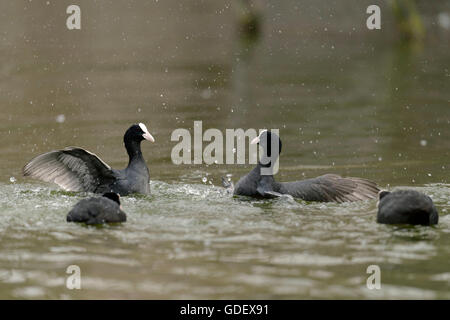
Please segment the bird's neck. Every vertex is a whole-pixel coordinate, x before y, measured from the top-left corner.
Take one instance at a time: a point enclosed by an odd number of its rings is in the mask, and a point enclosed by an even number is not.
[[[272,169],[269,164],[264,165],[260,163],[258,163],[256,167],[252,170],[251,174],[251,179],[257,184],[258,188],[262,188],[263,190],[274,191],[278,192],[279,188],[279,183],[275,180],[273,175],[272,173]],[[271,170],[269,171],[267,173],[267,170]],[[266,171],[261,171],[264,170]]]
[[[129,165],[134,161],[143,159],[142,153],[141,150],[141,142],[140,142],[132,140],[130,141],[125,141],[125,147],[127,151],[129,158]]]
[[[259,172],[264,172],[260,175],[263,176],[273,176],[273,166],[275,165],[278,158],[279,157],[273,158],[268,157],[264,155],[263,154],[263,158],[260,160],[259,160],[256,168],[257,168]]]
[[[272,191],[278,192],[280,188],[280,184],[274,180],[274,168],[277,164],[277,160],[280,154],[271,154],[269,151],[269,155],[264,151],[261,158],[258,162],[257,166],[252,170],[251,174],[251,178],[256,183],[257,189],[256,187],[257,192],[264,196],[265,196],[268,191]]]
[[[266,178],[264,177],[269,177],[273,178],[273,171],[270,164],[261,164],[259,161],[257,165],[252,171],[252,175],[256,180],[260,180]]]

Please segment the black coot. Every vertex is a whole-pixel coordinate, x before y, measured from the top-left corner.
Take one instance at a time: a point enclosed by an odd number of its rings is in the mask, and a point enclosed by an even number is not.
[[[377,220],[378,223],[387,224],[400,224],[423,225],[433,225],[438,223],[438,213],[431,198],[424,194],[414,190],[399,190],[394,192],[380,191],[379,198]]]
[[[124,222],[126,221],[126,214],[121,209],[119,197],[118,193],[107,192],[101,197],[95,197],[84,199],[78,202],[67,215],[67,222],[75,222],[84,223],[89,225]]]
[[[154,139],[144,124],[140,123],[131,126],[126,132],[124,136],[124,142],[129,158],[128,166],[122,170],[113,169],[94,154],[81,148],[75,147],[68,147],[62,150],[51,151],[38,156],[31,160],[23,169],[24,176],[28,176],[48,182],[54,182],[67,191],[79,191],[99,193],[113,192],[125,195],[132,193],[139,193],[146,194],[150,193],[149,177],[149,172],[141,151],[141,141],[146,140],[154,142]]]
[[[345,202],[363,200],[376,198],[379,191],[376,183],[365,179],[349,177],[343,178],[335,174],[327,174],[314,178],[300,181],[290,182],[276,182],[272,174],[266,175],[261,175],[261,168],[267,169],[271,167],[271,161],[276,161],[281,150],[282,142],[275,133],[265,130],[256,138],[251,142],[252,144],[259,143],[264,150],[267,157],[263,162],[268,164],[262,164],[260,160],[256,167],[248,174],[240,179],[234,188],[234,194],[256,197],[263,197],[270,198],[288,194],[293,197],[307,201],[336,202]],[[279,148],[279,152],[272,157],[271,147],[278,144]]]

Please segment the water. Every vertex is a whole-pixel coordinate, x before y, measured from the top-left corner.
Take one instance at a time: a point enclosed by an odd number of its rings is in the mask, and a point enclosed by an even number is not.
[[[0,118],[1,147],[0,172],[0,298],[49,298],[53,299],[106,298],[357,298],[403,298],[450,299],[450,225],[449,138],[450,129],[448,32],[430,22],[428,36],[422,48],[401,48],[388,28],[393,24],[387,13],[383,31],[371,34],[359,20],[366,7],[358,2],[333,8],[316,1],[282,2],[270,1],[265,13],[264,32],[257,44],[242,42],[235,34],[235,11],[218,3],[164,1],[121,4],[111,1],[78,1],[84,17],[81,31],[65,31],[65,6],[57,2],[17,2],[1,3]],[[234,181],[251,169],[250,165],[173,165],[170,158],[172,131],[178,127],[192,130],[194,121],[202,119],[204,128],[279,128],[283,144],[278,180],[283,181],[312,177],[330,172],[376,180],[382,188],[409,187],[431,195],[441,215],[436,227],[402,227],[376,224],[376,201],[341,204],[306,203],[287,199],[268,200],[232,199],[221,186],[221,177],[231,173]],[[20,169],[31,157],[46,151],[72,145],[87,148],[115,168],[125,167],[127,159],[121,135],[131,123],[143,121],[157,141],[143,144],[144,155],[150,168],[152,195],[122,198],[128,221],[120,226],[88,227],[65,223],[65,216],[73,205],[87,195],[62,192],[55,186],[23,178]],[[79,265],[82,273],[82,290],[68,290],[65,286],[67,266]],[[366,268],[373,263],[381,267],[382,290],[368,290]],[[429,23],[444,6],[424,3],[420,7]]]

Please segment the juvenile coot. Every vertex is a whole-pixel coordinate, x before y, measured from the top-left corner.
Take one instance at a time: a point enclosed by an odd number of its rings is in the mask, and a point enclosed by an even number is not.
[[[42,180],[46,182],[54,182],[67,191],[81,191],[98,193],[115,192],[121,195],[126,195],[132,193],[139,193],[146,194],[150,193],[149,177],[149,172],[141,151],[141,141],[146,140],[154,142],[154,139],[144,124],[140,123],[131,126],[126,132],[124,136],[124,142],[129,158],[128,166],[122,170],[113,169],[94,154],[81,148],[75,147],[68,147],[61,150],[51,151],[38,156],[31,160],[23,169],[24,176],[28,176]]]
[[[394,192],[380,191],[379,198],[377,220],[378,223],[387,224],[400,224],[423,225],[433,225],[438,223],[438,213],[431,198],[424,194],[414,190],[399,190]]]
[[[126,222],[126,214],[122,211],[118,193],[107,192],[101,197],[95,197],[84,199],[78,202],[67,215],[67,222],[75,222],[84,223],[90,225],[108,223]]]
[[[267,198],[276,197],[287,194],[293,197],[307,201],[334,202],[348,202],[376,198],[379,191],[376,183],[365,179],[350,177],[344,178],[335,174],[327,174],[314,178],[300,181],[290,182],[277,182],[272,175],[261,175],[261,168],[267,169],[271,167],[271,161],[276,161],[281,150],[282,144],[280,138],[274,133],[266,130],[259,133],[261,134],[250,143],[254,144],[257,143],[264,149],[267,156],[263,165],[260,160],[256,167],[248,174],[240,179],[234,188],[234,194],[256,197],[263,197]],[[279,145],[279,151],[272,156],[272,145]]]

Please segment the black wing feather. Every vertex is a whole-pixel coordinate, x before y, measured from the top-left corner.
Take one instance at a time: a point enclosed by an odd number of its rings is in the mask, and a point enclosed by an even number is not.
[[[378,194],[379,190],[376,183],[366,179],[349,177],[344,178],[338,175],[332,174],[327,174],[316,178],[293,182],[280,183],[281,193],[286,193],[298,198],[308,201],[348,202],[371,199],[376,198]]]
[[[24,176],[29,176],[47,182],[54,182],[66,191],[75,191],[96,192],[99,187],[112,183],[116,180],[112,168],[94,154],[81,148],[75,147],[68,147],[64,149],[52,151],[42,154],[32,159],[23,169]]]

